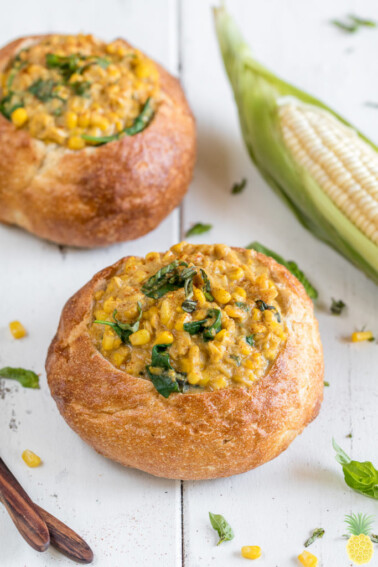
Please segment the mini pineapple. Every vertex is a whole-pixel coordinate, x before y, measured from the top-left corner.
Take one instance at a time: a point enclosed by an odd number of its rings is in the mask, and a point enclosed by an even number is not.
[[[351,535],[347,543],[346,548],[349,559],[357,565],[363,565],[369,563],[373,556],[374,551],[373,544],[369,536],[373,521],[373,517],[361,514],[353,514],[345,516],[345,521],[348,526],[348,530]]]

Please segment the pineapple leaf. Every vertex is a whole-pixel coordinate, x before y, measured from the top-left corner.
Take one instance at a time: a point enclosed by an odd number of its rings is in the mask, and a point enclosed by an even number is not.
[[[363,534],[369,536],[374,520],[374,516],[369,516],[365,514],[360,514],[362,513],[356,514],[353,513],[345,516],[345,522],[348,527],[348,532],[352,535],[359,536],[357,535]]]

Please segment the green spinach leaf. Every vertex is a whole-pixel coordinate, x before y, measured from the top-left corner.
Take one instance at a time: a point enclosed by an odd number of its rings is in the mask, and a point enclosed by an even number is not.
[[[117,310],[114,310],[113,314],[113,318],[114,322],[105,321],[101,320],[95,320],[94,323],[102,324],[107,325],[113,328],[116,333],[125,344],[130,344],[129,338],[131,334],[135,333],[139,328],[140,321],[142,316],[142,305],[138,300],[137,305],[139,314],[137,319],[133,324],[123,323],[116,318]]]
[[[254,346],[255,344],[254,338],[254,334],[252,334],[250,335],[245,337],[246,342],[251,346]]]
[[[184,323],[183,327],[185,331],[191,335],[202,334],[203,336],[203,340],[207,342],[214,339],[215,335],[220,331],[221,327],[221,311],[217,309],[210,309],[207,313],[206,317],[201,320]]]
[[[278,322],[281,322],[281,317],[279,312],[275,306],[269,305],[262,300],[261,299],[257,299],[259,300],[256,300],[256,304],[259,310],[262,311],[269,310],[273,311],[276,318]]]
[[[185,236],[188,237],[195,235],[199,235],[204,233],[207,232],[212,229],[212,225],[210,224],[197,223],[191,227],[186,233]]]
[[[172,344],[161,344],[159,345],[154,345],[152,350],[151,365],[147,365],[146,368],[147,373],[151,381],[156,389],[163,397],[168,398],[171,393],[178,392],[184,393],[188,387],[186,376],[186,374],[178,372],[171,366],[169,355],[166,351]]]
[[[205,271],[201,268],[200,270],[201,274],[204,284],[203,288],[203,292],[207,301],[212,302],[214,301],[214,298],[211,292],[211,284],[209,279]]]

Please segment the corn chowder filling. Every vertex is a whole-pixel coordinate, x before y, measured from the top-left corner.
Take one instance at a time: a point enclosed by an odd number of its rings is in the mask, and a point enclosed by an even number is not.
[[[286,338],[285,325],[278,301],[279,293],[266,268],[257,261],[250,250],[235,251],[224,245],[195,245],[179,243],[163,254],[152,252],[142,259],[133,257],[127,259],[116,275],[107,282],[106,287],[95,294],[94,317],[90,327],[90,333],[96,346],[103,356],[118,368],[134,376],[151,380],[159,393],[167,397],[173,392],[193,391],[197,389],[214,390],[238,386],[250,387],[269,370]]]
[[[154,63],[135,49],[128,47],[120,40],[107,44],[87,35],[67,36],[53,35],[20,51],[2,74],[2,97],[0,101],[0,112],[17,127],[28,131],[32,137],[62,145],[74,150],[82,149],[87,144],[103,144],[126,135],[133,135],[144,129],[152,118],[159,99],[159,73]]]

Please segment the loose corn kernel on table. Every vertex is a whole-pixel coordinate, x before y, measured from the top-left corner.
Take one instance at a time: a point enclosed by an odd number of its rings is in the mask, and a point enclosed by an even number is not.
[[[0,380],[0,443],[3,458],[35,501],[78,531],[94,549],[96,566],[171,567],[224,567],[255,564],[241,554],[241,547],[262,548],[256,564],[265,567],[300,567],[297,557],[304,551],[303,543],[315,528],[323,527],[327,533],[307,550],[325,567],[348,565],[343,518],[348,512],[377,514],[375,502],[354,493],[345,485],[331,445],[332,435],[353,458],[378,463],[377,444],[373,434],[377,429],[377,344],[367,341],[352,343],[351,335],[364,329],[378,335],[376,311],[377,287],[332,250],[308,234],[262,180],[248,159],[241,138],[236,111],[217,47],[209,0],[109,0],[105,6],[98,0],[52,4],[44,0],[26,4],[15,0],[0,23],[1,44],[26,33],[52,31],[92,33],[110,43],[120,35],[179,75],[197,119],[199,154],[195,177],[181,210],[174,211],[157,230],[141,239],[102,250],[84,251],[53,246],[12,227],[0,226],[0,288],[4,294],[0,309],[0,366],[23,366],[40,373],[41,390],[27,390],[8,380]],[[161,480],[105,460],[84,444],[65,424],[48,392],[43,362],[65,300],[98,270],[125,255],[143,256],[150,251],[161,252],[183,239],[186,230],[195,222],[213,223],[212,232],[188,239],[194,243],[224,243],[241,247],[256,239],[288,259],[294,259],[320,291],[316,309],[325,351],[326,377],[325,400],[319,417],[278,459],[242,476],[196,483]],[[370,28],[348,36],[327,22],[356,11],[352,0],[325,2],[292,0],[289,7],[278,0],[263,3],[235,0],[229,6],[257,57],[275,72],[327,102],[376,141],[377,110],[364,103],[376,101],[378,81],[373,54],[378,48],[378,31]],[[53,550],[41,555],[29,548],[20,538],[4,509],[0,507],[0,566],[13,567],[69,566],[73,563]],[[217,547],[217,535],[209,524],[208,511],[225,516],[235,532],[235,539]],[[331,298],[341,299],[349,306],[339,318],[329,313]],[[26,449],[42,459],[42,464],[32,469],[21,458]],[[249,182],[240,195],[230,195],[231,186],[245,177]],[[374,0],[365,0],[362,17],[375,17]],[[20,339],[11,335],[23,331],[11,322],[22,324],[27,334]],[[172,339],[164,335],[162,345]]]

